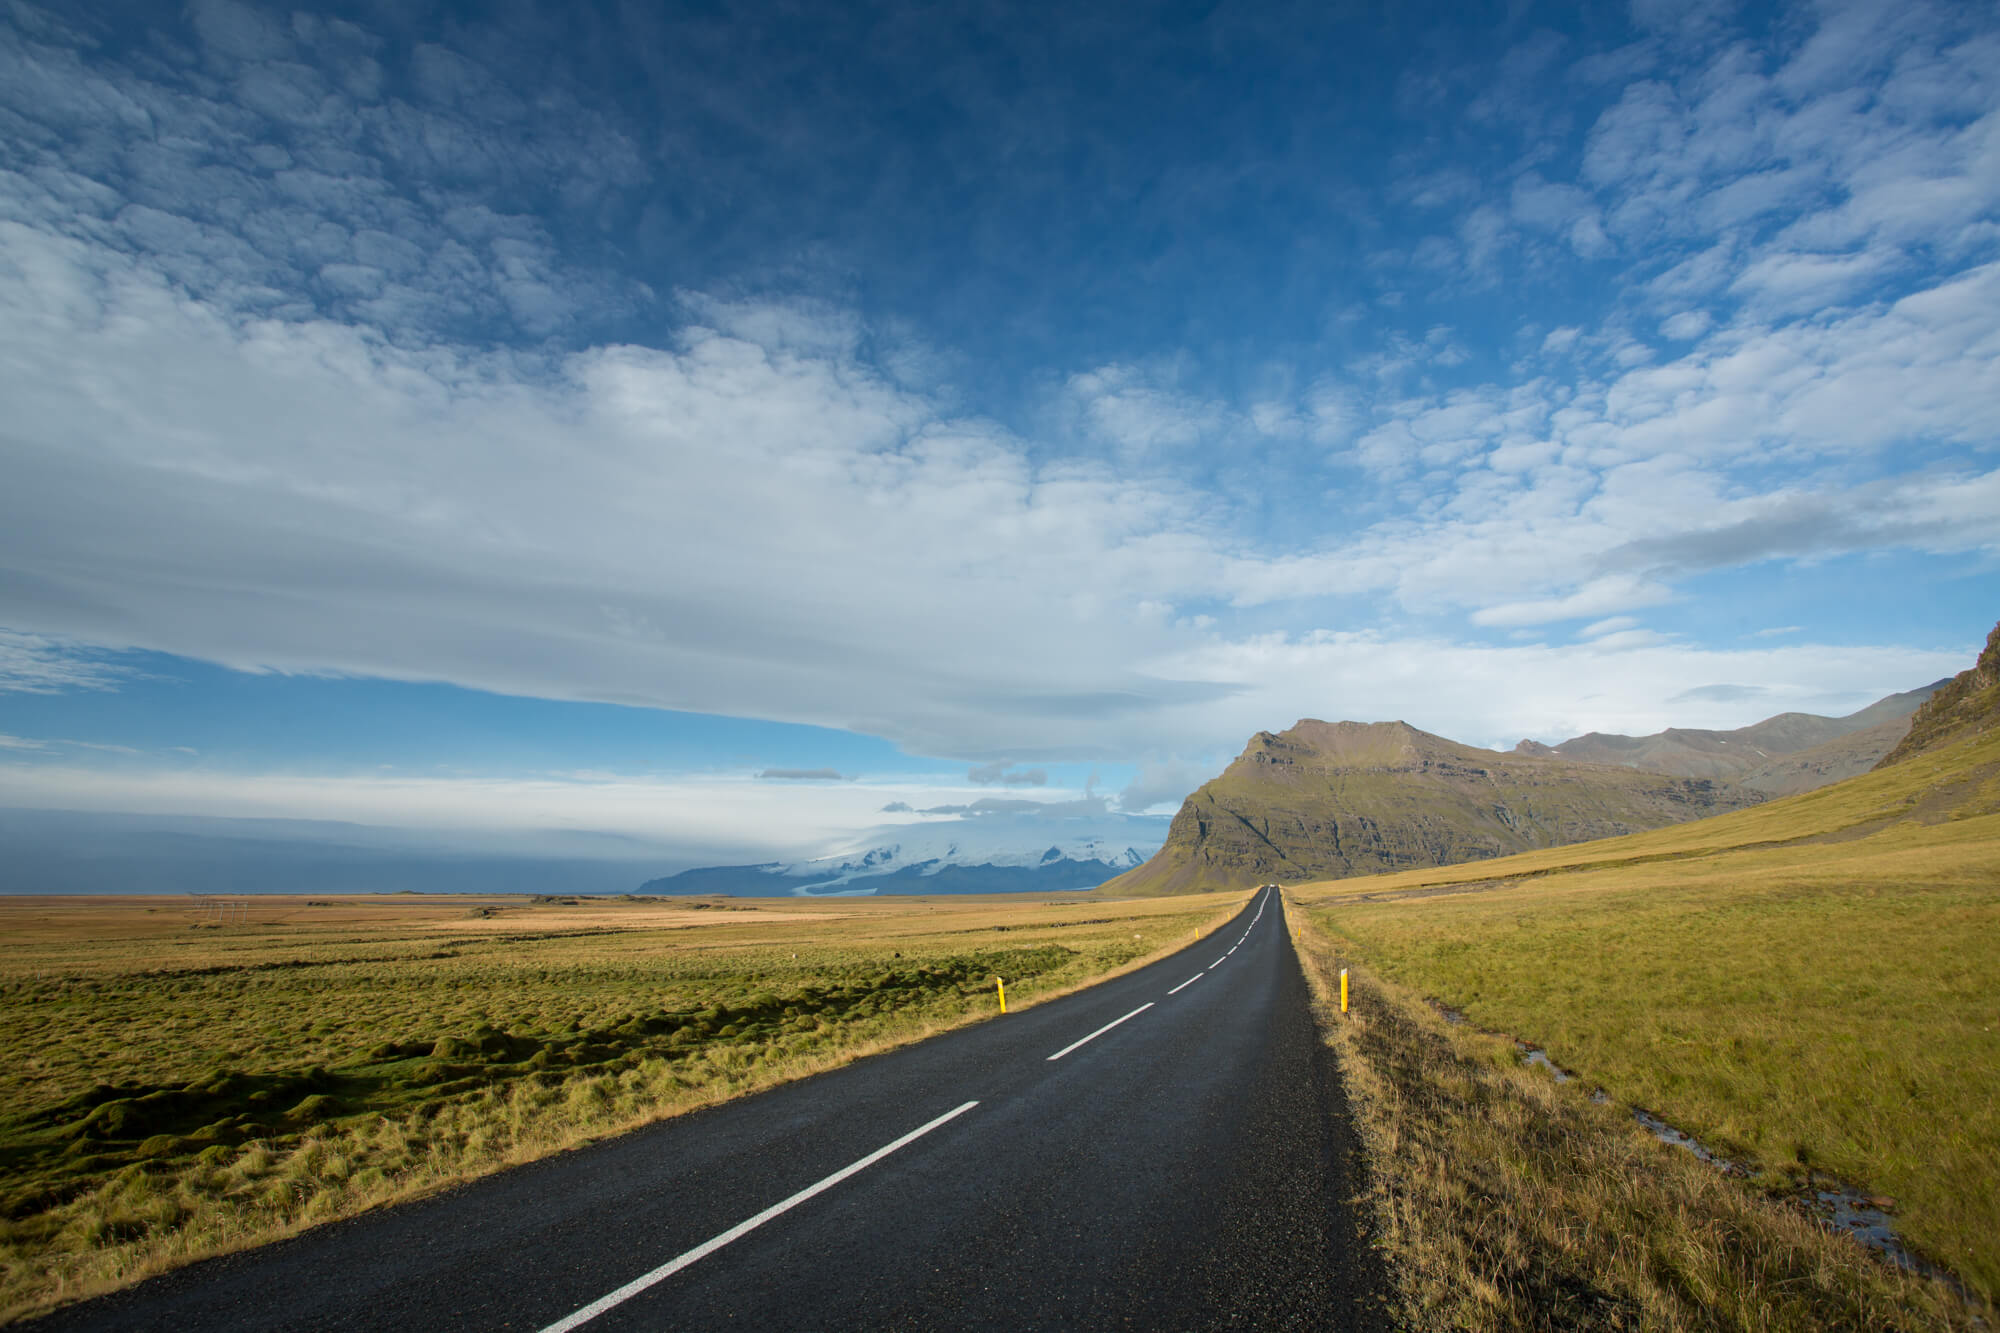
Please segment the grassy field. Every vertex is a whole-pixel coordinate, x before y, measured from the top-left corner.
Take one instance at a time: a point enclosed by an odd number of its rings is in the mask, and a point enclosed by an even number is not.
[[[1770,1198],[1637,1128],[1628,1110],[1522,1064],[1512,1039],[1448,1021],[1418,993],[1373,975],[1307,913],[1288,913],[1341,1067],[1356,1127],[1368,1151],[1370,1195],[1398,1285],[1403,1327],[1508,1330],[1646,1329],[1821,1330],[1975,1329],[1974,1311],[1950,1288],[1879,1262],[1848,1237],[1830,1233],[1798,1208]],[[1337,967],[1351,967],[1351,1010],[1344,1018],[1336,1013]]]
[[[1658,832],[1457,867],[1305,886],[1295,893],[1328,958],[1383,979],[1378,1002],[1414,1031],[1410,997],[1424,997],[1460,1010],[1474,1027],[1525,1039],[1580,1076],[1561,1096],[1582,1104],[1583,1089],[1604,1088],[1630,1136],[1629,1107],[1645,1108],[1754,1170],[1754,1188],[1783,1199],[1829,1177],[1891,1199],[1898,1236],[1919,1255],[1951,1271],[1987,1303],[2000,1293],[2000,986],[2000,731],[1803,796]],[[1782,1266],[1730,1275],[1724,1266],[1703,1279],[1741,1293],[1798,1276]],[[1588,1220],[1586,1153],[1570,1166],[1577,1219]],[[1631,1301],[1651,1289],[1629,1271],[1615,1282],[1598,1274]],[[1529,1174],[1564,1174],[1557,1155]],[[1477,1033],[1451,1032],[1438,1039],[1477,1044]],[[1560,1212],[1559,1190],[1535,1206]],[[1511,1041],[1493,1047],[1512,1064]],[[1749,1315],[1720,1322],[1756,1327]]]
[[[1032,1004],[1183,944],[1242,903],[1238,893],[1191,900],[553,900],[424,896],[250,899],[246,917],[223,925],[189,899],[0,898],[0,1045],[10,1076],[0,1084],[0,1317],[13,1318],[204,1255],[255,1243],[817,1070],[995,1012],[994,976],[1006,977],[1010,1007]]]

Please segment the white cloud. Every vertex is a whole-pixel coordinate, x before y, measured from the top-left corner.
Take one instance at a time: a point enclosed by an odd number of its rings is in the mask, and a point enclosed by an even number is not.
[[[1567,595],[1482,608],[1471,617],[1477,624],[1499,627],[1535,625],[1599,615],[1606,611],[1655,605],[1671,600],[1674,594],[1667,587],[1630,576],[1610,575],[1594,579]]]
[[[1142,764],[1133,779],[1121,792],[1118,799],[1119,809],[1129,814],[1142,814],[1149,811],[1164,812],[1177,808],[1187,795],[1220,772],[1225,762],[1218,757],[1200,761],[1176,756]]]
[[[480,830],[592,830],[627,834],[689,849],[772,849],[780,854],[813,855],[828,839],[877,822],[884,796],[920,794],[917,788],[848,784],[780,784],[706,777],[686,780],[518,778],[329,777],[294,774],[89,768],[39,762],[31,766],[0,764],[0,805],[167,815],[329,819],[390,828]]]
[[[1511,215],[1517,223],[1563,236],[1578,255],[1595,259],[1609,254],[1616,248],[1604,233],[1599,211],[1591,195],[1578,187],[1546,181],[1538,172],[1531,171],[1516,179],[1511,193]]]
[[[975,766],[967,772],[967,780],[977,785],[988,786],[996,783],[1006,786],[1046,786],[1049,780],[1047,770],[1039,768],[1024,769],[1004,760],[987,764]]]
[[[1162,451],[1182,450],[1214,438],[1231,426],[1230,413],[1220,404],[1179,392],[1171,387],[1171,376],[1153,375],[1131,366],[1111,365],[1071,376],[1065,388],[1081,416],[1085,432],[1110,443],[1125,457],[1139,461]]]
[[[2000,270],[1981,270],[1888,306],[1806,326],[1722,329],[1684,359],[1574,386],[1542,380],[1398,400],[1354,452],[1384,477],[1444,476],[1433,505],[1273,554],[1243,540],[1222,501],[1160,476],[1077,460],[1032,463],[1028,444],[989,424],[955,419],[859,360],[850,324],[796,311],[710,313],[769,342],[690,325],[671,348],[601,347],[537,369],[439,344],[395,348],[351,327],[236,318],[175,293],[126,256],[16,225],[3,233],[19,274],[7,288],[11,476],[0,553],[47,596],[0,605],[0,617],[94,642],[140,645],[243,666],[323,669],[857,727],[930,753],[1140,754],[1165,719],[1205,730],[1219,700],[1255,682],[1160,674],[1183,635],[1219,632],[1166,612],[1193,599],[1248,605],[1377,590],[1416,610],[1462,609],[1490,627],[1604,617],[1670,599],[1674,573],[1765,558],[1897,545],[1963,550],[1996,542],[1993,472],[1956,472],[1873,488],[1739,486],[1729,469],[1774,456],[1891,448],[1901,438],[1991,439],[2000,397],[1992,318]]]
[[[1851,297],[1869,290],[1898,260],[1889,253],[1876,251],[1847,254],[1823,254],[1786,252],[1765,254],[1743,269],[1732,284],[1734,290],[1747,294],[1759,309],[1766,312],[1817,312],[1846,303]]]
[[[102,768],[47,761],[39,755],[24,762],[0,762],[0,807],[232,818],[333,820],[380,829],[452,834],[473,839],[511,838],[530,845],[540,835],[584,832],[622,836],[696,862],[814,856],[886,822],[919,822],[924,809],[1070,815],[1105,814],[1104,802],[1072,788],[1051,788],[1035,801],[996,800],[981,788],[923,781],[772,782],[745,775],[636,776],[582,773],[489,778],[387,774],[353,776],[282,772],[230,772],[202,766]],[[606,841],[601,855],[632,855],[630,846]]]
[[[1663,322],[1661,329],[1664,335],[1676,341],[1690,341],[1698,337],[1711,326],[1712,320],[1705,311],[1689,310],[1675,314]]]

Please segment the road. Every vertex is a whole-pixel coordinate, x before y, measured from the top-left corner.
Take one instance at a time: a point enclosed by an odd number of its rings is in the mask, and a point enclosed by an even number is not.
[[[1381,1276],[1351,1198],[1354,1152],[1343,1103],[1311,1021],[1306,990],[1274,890],[1265,890],[1225,927],[1171,957],[1088,990],[407,1205],[180,1270],[37,1322],[36,1329],[589,1329],[1276,1329],[1384,1328]]]

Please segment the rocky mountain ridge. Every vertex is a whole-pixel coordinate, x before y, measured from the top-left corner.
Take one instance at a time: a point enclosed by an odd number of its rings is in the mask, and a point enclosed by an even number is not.
[[[1924,702],[1948,682],[1941,680],[1915,690],[1893,694],[1842,718],[1789,711],[1734,730],[1671,728],[1644,737],[1592,732],[1551,746],[1523,739],[1514,753],[1636,768],[1655,772],[1732,781],[1771,794],[1789,794],[1824,782],[1799,783],[1801,776],[1816,776],[1827,782],[1866,771],[1895,746]],[[1786,761],[1811,751],[1823,752],[1803,767]]]
[[[2000,624],[1995,625],[1973,667],[1940,684],[1917,712],[1897,746],[1883,758],[1876,767],[1886,767],[1946,746],[1971,734],[2000,726]]]
[[[1104,886],[1107,892],[1147,894],[1341,877],[1476,860],[1663,827],[1802,792],[1866,772],[1919,734],[1955,737],[2000,694],[2000,636],[1970,674],[1890,696],[1842,718],[1789,712],[1732,731],[1674,728],[1643,737],[1593,733],[1552,746],[1524,740],[1507,754],[1459,744],[1400,722],[1369,723],[1302,720],[1283,733],[1259,732],[1223,774],[1189,796],[1173,819],[1163,848],[1147,863]]]
[[[1758,803],[1762,794],[1715,780],[1483,750],[1427,733],[1404,722],[1365,723],[1303,720],[1282,733],[1259,732],[1225,772],[1189,797],[1171,823],[1164,847],[1144,865],[1104,886],[1107,893],[1164,893],[1347,876],[1479,859],[1664,826]]]

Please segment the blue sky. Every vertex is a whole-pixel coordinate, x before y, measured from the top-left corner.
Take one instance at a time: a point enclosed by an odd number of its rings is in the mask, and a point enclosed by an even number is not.
[[[1307,717],[1396,718],[1476,744],[1747,722],[1786,709],[1841,713],[1964,667],[2000,604],[2000,21],[1983,5],[1867,4],[921,6],[267,5],[201,0],[176,13],[154,4],[11,8],[0,37],[0,804],[620,830],[704,854],[799,854],[911,808],[1039,798],[1065,810],[1163,811],[1265,728]]]

